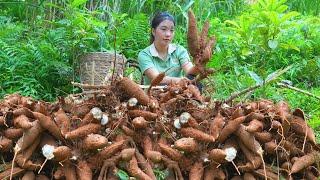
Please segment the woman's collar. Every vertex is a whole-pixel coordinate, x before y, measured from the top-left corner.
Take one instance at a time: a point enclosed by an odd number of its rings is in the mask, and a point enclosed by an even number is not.
[[[158,52],[153,42],[150,46],[150,52],[152,56],[156,57],[160,57]],[[176,49],[176,45],[171,43],[170,42],[168,49],[168,54],[169,54],[173,53]]]

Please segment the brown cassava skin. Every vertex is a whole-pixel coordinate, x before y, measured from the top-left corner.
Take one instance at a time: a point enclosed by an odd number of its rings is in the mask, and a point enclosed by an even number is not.
[[[53,136],[59,140],[64,140],[64,139],[59,128],[58,127],[55,123],[50,117],[51,116],[46,116],[43,114],[37,112],[33,112],[34,115],[36,119],[38,119],[41,126],[45,129],[49,131]]]
[[[149,87],[147,91],[148,96],[152,95],[151,94],[151,88],[154,86],[156,86],[161,83],[161,82],[164,78],[165,76],[165,72],[162,72],[160,73],[153,79],[152,80]]]
[[[125,145],[127,141],[128,140],[123,140],[116,142],[112,144],[111,145],[106,147],[99,152],[93,156],[91,156],[88,160],[88,164],[89,162],[91,166],[95,167],[101,165],[102,161],[103,161],[108,158],[112,156],[121,150]]]
[[[37,112],[42,114],[46,116],[47,116],[49,115],[47,107],[43,101],[37,101],[39,102],[35,103],[32,109],[34,112]]]
[[[203,163],[201,162],[195,162],[191,168],[190,172],[189,173],[189,180],[202,180],[204,175],[204,170]]]
[[[8,128],[4,130],[4,136],[10,139],[15,140],[19,138],[23,135],[23,129],[19,128]]]
[[[236,136],[238,136],[240,141],[250,150],[256,154],[260,154],[262,150],[262,148],[259,142],[255,140],[254,135],[246,131],[244,125],[240,124],[239,128],[238,129],[235,133]]]
[[[156,177],[152,169],[152,166],[150,164],[145,158],[139,151],[136,151],[135,156],[134,155],[132,159],[136,159],[136,160],[145,174],[147,174],[150,178],[155,180],[156,178]]]
[[[129,110],[128,113],[131,118],[142,117],[146,120],[148,121],[152,121],[157,120],[155,119],[159,116],[155,113],[153,113],[149,111],[139,110]]]
[[[254,119],[258,120],[259,121],[263,121],[264,119],[264,115],[260,113],[254,112],[249,113],[251,114],[246,115],[246,117],[244,121],[245,122],[249,122],[253,120]]]
[[[24,173],[26,170],[19,167],[14,167],[12,170],[12,177],[16,177]],[[9,179],[9,178],[11,174],[11,168],[8,169],[0,173],[0,178],[1,180],[4,179]]]
[[[5,118],[2,116],[0,116],[0,126],[4,126],[5,124]]]
[[[31,106],[33,106],[35,102],[34,101],[31,97],[26,97],[22,96],[20,100],[19,104],[26,108],[30,108],[29,109],[33,107]]]
[[[270,133],[266,131],[262,131],[264,132],[255,132],[254,135],[257,141],[259,141],[261,143],[265,143],[269,142],[273,139],[273,135]]]
[[[99,123],[99,120],[95,119],[92,113],[93,112],[88,112],[84,117],[81,122],[79,126],[81,126],[91,123]]]
[[[105,160],[101,168],[99,176],[97,179],[100,180],[105,180],[108,173],[108,171],[110,171],[112,167],[115,167],[118,162],[121,157],[118,155],[114,156],[112,158]]]
[[[267,152],[269,154],[275,154],[276,152],[277,144],[273,141],[269,141],[271,142],[268,142],[264,144],[264,148],[265,152]]]
[[[185,137],[191,137],[199,141],[204,142],[214,142],[215,140],[216,139],[212,136],[206,133],[205,133],[202,131],[189,127],[190,128],[181,128],[180,133]]]
[[[250,121],[248,126],[245,127],[247,128],[245,128],[248,132],[252,133],[257,132],[261,132],[263,130],[264,124],[262,122],[255,119],[251,120],[253,121]]]
[[[78,118],[82,118],[89,112],[90,112],[91,109],[89,105],[85,104],[81,104],[79,105],[73,105],[71,109],[71,113],[75,116],[80,117]],[[65,108],[64,111],[68,112]]]
[[[206,44],[204,50],[203,48],[201,59],[200,58],[201,65],[206,65],[211,58],[212,54],[212,48],[215,44],[216,43],[216,39],[213,35],[213,38],[212,36]],[[210,74],[213,72],[209,73],[211,72],[206,72]]]
[[[18,94],[11,94],[13,95],[6,96],[4,102],[10,105],[18,105],[21,100],[21,96]]]
[[[121,158],[123,161],[127,161],[131,160],[135,153],[135,149],[133,148],[126,148],[128,149],[123,149],[120,154],[121,154]]]
[[[283,169],[287,170],[287,172],[290,172],[290,170],[292,167],[292,166],[291,162],[287,162],[289,161],[282,163],[280,167]]]
[[[60,129],[62,134],[65,135],[68,131],[69,133],[70,127],[70,120],[66,113],[65,112],[61,107],[55,114],[54,112],[55,120],[56,123]]]
[[[243,179],[246,180],[256,180],[256,179],[253,175],[253,174],[247,172],[247,173],[244,174]]]
[[[276,104],[276,108],[280,117],[282,124],[283,130],[283,134],[286,135],[290,128],[290,111],[289,105],[285,102],[283,101],[281,101]]]
[[[243,123],[246,117],[244,116],[240,116],[242,117],[239,117],[233,120],[228,121],[228,122],[224,127],[221,132],[217,140],[219,142],[224,142],[229,136],[230,135],[236,131],[239,127],[241,123]]]
[[[300,156],[304,154],[303,151],[296,147],[295,144],[290,142],[291,141],[286,140],[282,140],[281,143],[282,146],[287,150],[289,154],[291,154],[295,156]]]
[[[134,137],[136,135],[135,131],[131,129],[124,125],[122,126],[121,127],[121,128],[126,135],[132,137]]]
[[[35,180],[36,177],[34,172],[32,171],[27,171],[23,176],[21,179],[22,180]]]
[[[320,158],[320,155],[318,151],[314,151],[310,153],[298,158],[293,164],[291,170],[291,174],[293,174],[299,172],[307,167],[308,167],[315,163],[316,162],[318,162]]]
[[[37,137],[35,141],[26,149],[17,154],[17,156],[15,160],[19,166],[25,169],[28,169],[28,165],[30,167],[29,170],[34,170],[38,168],[40,168],[40,166],[36,164],[33,164],[30,160],[29,164],[25,163],[26,162],[27,162],[34,152],[39,144],[40,144],[40,137],[41,136]],[[31,168],[33,169],[30,169]]]
[[[155,102],[147,96],[147,94],[133,81],[126,77],[123,77],[119,82],[118,80],[117,86],[121,89],[132,98],[136,98],[140,104],[147,106],[149,105],[152,106],[157,106],[157,103]]]
[[[149,150],[149,152],[148,150],[145,154],[145,157],[150,160],[154,163],[158,163],[162,161],[162,154],[160,152],[156,151]]]
[[[199,53],[199,47],[200,49],[199,41],[198,32],[197,28],[196,19],[194,14],[191,9],[190,11],[189,9],[188,14],[188,30],[187,35],[188,49],[192,57],[194,57],[198,55]]]
[[[33,112],[29,109],[25,107],[20,107],[22,108],[15,109],[13,112],[14,117],[19,117],[17,116],[23,115],[27,116],[29,118],[34,119],[34,117]]]
[[[65,174],[64,176],[64,171],[62,166],[58,166],[56,171],[55,171],[53,175],[54,179],[60,179],[64,178]]]
[[[222,164],[224,161],[225,163],[225,160],[226,154],[224,150],[220,149],[213,149],[209,152],[209,156],[208,158],[213,161],[217,163]]]
[[[233,112],[230,119],[235,119],[240,117],[245,116],[245,113],[243,108],[239,107],[237,107]]]
[[[171,159],[177,161],[179,161],[182,157],[183,156],[178,150],[174,149],[167,145],[160,143],[158,143],[158,144],[160,148],[162,153],[167,156]]]
[[[0,152],[7,152],[11,150],[13,146],[13,144],[12,140],[7,138],[3,136],[0,136]]]
[[[205,48],[205,47],[207,43],[207,36],[210,25],[208,19],[204,24],[201,32],[199,42],[200,50]]]
[[[217,139],[218,138],[220,133],[223,128],[223,127],[225,124],[224,118],[220,113],[220,111],[216,116],[210,123],[210,134],[215,138],[213,139]]]
[[[55,148],[53,152],[54,158],[54,160],[60,162],[68,159],[72,157],[72,152],[70,151],[72,151],[69,147],[65,146],[59,146]]]
[[[202,179],[207,180],[225,180],[226,178],[225,174],[224,173],[221,169],[217,167],[217,164],[213,163],[211,164],[205,168],[204,173],[204,178]]]
[[[265,179],[272,180],[278,179],[278,175],[271,171],[272,170],[266,169],[267,178],[265,176],[264,169],[258,169],[254,171],[252,171],[253,175],[254,173],[257,177]]]
[[[174,143],[175,148],[178,148],[176,149],[181,150],[187,152],[194,152],[198,150],[198,143],[192,138],[183,138],[176,140]]]
[[[134,128],[138,129],[142,129],[147,128],[149,123],[142,117],[137,117],[132,120],[132,124],[134,127]]]
[[[151,138],[149,136],[145,136],[143,139],[143,143],[142,144],[144,152],[145,154],[148,150],[149,151],[153,150],[153,146]]]
[[[134,155],[130,161],[129,161],[128,165],[127,170],[130,175],[135,177],[140,180],[152,180],[152,178],[150,177],[139,168],[137,160]]]
[[[314,133],[312,129],[307,124],[305,120],[300,117],[296,116],[293,116],[292,120],[290,121],[291,123],[291,128],[298,134],[303,136],[307,135],[307,141],[308,139],[311,143],[316,144],[315,134]]]
[[[89,134],[88,136],[84,138],[82,145],[82,148],[85,150],[95,150],[100,149],[107,146],[108,144],[108,139],[106,137],[99,134]]]
[[[29,121],[28,117],[24,115],[19,115],[21,116],[18,116],[13,119],[14,125],[17,128],[28,129],[32,127],[32,123]]]
[[[85,160],[81,160],[83,161],[78,161],[76,170],[78,179],[81,180],[92,180],[93,176],[92,170],[90,168],[88,164]]]
[[[65,134],[65,138],[70,140],[82,138],[90,134],[94,133],[98,133],[101,127],[101,125],[99,124],[95,124],[91,123],[80,127]]]
[[[23,158],[21,156],[17,156],[15,160],[18,166],[26,170],[36,171],[40,169],[41,165],[42,164],[39,164],[35,163],[30,160],[22,161]]]
[[[260,167],[262,163],[262,160],[260,156],[256,154],[251,151],[241,142],[239,142],[239,146],[242,152],[245,156],[248,161],[245,165],[239,166],[238,167],[240,171],[245,172],[249,172]]]
[[[204,97],[202,96],[200,91],[199,88],[192,84],[189,84],[187,87],[187,88],[192,95],[192,99],[193,98],[201,102],[205,101],[204,100]]]
[[[18,140],[16,144],[17,150],[17,152],[24,150],[30,146],[44,130],[40,124],[38,120],[32,122],[33,126],[29,129],[25,131],[23,136]]]
[[[75,167],[71,162],[68,161],[62,164],[64,165],[63,167],[64,173],[66,180],[77,180],[76,168]]]
[[[42,174],[36,176],[36,180],[50,180],[48,177]]]

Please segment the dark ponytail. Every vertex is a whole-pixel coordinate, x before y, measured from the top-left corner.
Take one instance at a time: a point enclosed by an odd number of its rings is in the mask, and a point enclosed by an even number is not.
[[[153,18],[151,22],[151,29],[156,29],[161,22],[165,20],[167,20],[172,21],[175,26],[175,21],[173,16],[170,13],[166,12],[160,12],[156,14]],[[150,40],[150,44],[152,44],[154,40],[154,37],[151,30]]]

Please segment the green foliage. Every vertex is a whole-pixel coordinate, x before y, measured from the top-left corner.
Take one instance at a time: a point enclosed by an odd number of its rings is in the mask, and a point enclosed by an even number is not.
[[[124,23],[119,29],[117,35],[118,33],[119,38],[117,38],[117,43],[120,47],[121,50],[127,58],[132,58],[132,59],[136,58],[139,52],[143,49],[149,45],[150,30],[147,16],[143,14],[138,14],[131,18],[127,19]]]
[[[116,174],[120,180],[128,180],[129,178],[129,176],[126,171],[119,169]]]
[[[169,171],[167,169],[163,170],[161,170],[156,168],[154,169],[153,170],[153,171],[157,179],[158,180],[165,180],[168,175],[169,175]]]

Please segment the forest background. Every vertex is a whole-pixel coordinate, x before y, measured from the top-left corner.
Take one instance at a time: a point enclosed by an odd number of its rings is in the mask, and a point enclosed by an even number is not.
[[[305,111],[309,124],[314,128],[319,140],[320,130],[320,100],[316,98],[320,96],[320,0],[197,0],[33,0],[19,1],[0,0],[0,99],[6,95],[18,92],[23,95],[47,101],[55,101],[57,97],[79,92],[77,87],[72,86],[71,81],[79,82],[79,57],[88,52],[94,52],[115,51],[124,54],[126,58],[136,59],[139,51],[149,45],[150,28],[149,24],[152,16],[159,11],[167,11],[173,14],[176,19],[175,42],[186,47],[187,15],[188,8],[192,8],[197,18],[200,28],[205,20],[209,20],[211,27],[208,34],[217,36],[217,42],[213,56],[208,65],[217,71],[204,82],[206,89],[206,94],[217,100],[225,100],[233,93],[257,85],[261,87],[236,99],[238,101],[252,101],[263,98],[272,100],[276,102],[283,100],[288,101],[292,109],[299,108]],[[271,84],[263,85],[267,80],[274,76],[277,70],[287,68],[286,72]],[[278,85],[283,82],[297,88],[310,92],[313,97]],[[135,69],[127,68],[125,75],[133,74],[136,79],[140,77]]]

